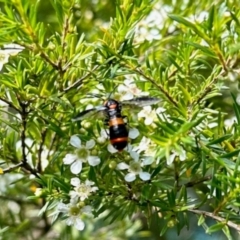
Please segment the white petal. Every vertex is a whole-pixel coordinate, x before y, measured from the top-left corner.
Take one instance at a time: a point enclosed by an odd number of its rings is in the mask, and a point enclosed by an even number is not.
[[[101,129],[100,135],[102,135],[100,136],[106,139],[108,138],[107,130],[105,129]]]
[[[133,84],[133,82],[134,82],[132,78],[131,77],[133,76],[125,76],[127,77],[124,81],[124,83],[126,86],[130,86],[128,85]]]
[[[149,125],[153,123],[153,118],[149,117],[146,117],[144,123],[146,124],[144,125]]]
[[[70,169],[73,174],[79,174],[81,172],[82,168],[82,162],[80,160],[76,160],[71,166]]]
[[[140,171],[139,176],[143,181],[146,181],[150,179],[151,175],[147,172],[141,172]]]
[[[135,139],[139,136],[139,132],[137,128],[131,128],[129,131],[129,138],[134,139]]]
[[[118,87],[118,92],[126,92],[128,90],[127,87],[122,84],[121,83]]]
[[[86,205],[88,206],[84,206],[82,209],[83,214],[84,213],[91,214],[92,210],[92,207],[90,205]]]
[[[80,230],[80,231],[84,229],[85,225],[83,221],[79,218],[78,217],[75,221],[74,225],[76,228],[76,229]]]
[[[174,152],[173,154],[171,154],[167,160],[167,163],[168,165],[172,164],[176,155]]]
[[[76,195],[76,197],[70,199],[70,203],[72,206],[77,204],[79,202],[78,199],[78,195],[75,191]]]
[[[0,50],[0,54],[1,60],[0,61],[2,65],[8,62],[9,58],[10,55],[5,52],[4,52]]]
[[[73,225],[74,223],[73,219],[70,217],[67,219],[66,220],[66,224],[69,226]]]
[[[98,187],[92,187],[91,190],[91,192],[94,192],[98,190]]]
[[[149,156],[148,157],[144,157],[142,162],[144,166],[145,165],[149,165],[153,163],[154,159],[153,157]]]
[[[94,185],[94,182],[90,181],[88,179],[85,181],[85,185],[88,186]]]
[[[141,110],[138,114],[138,118],[142,118],[146,117],[146,114],[144,110]]]
[[[126,100],[130,100],[133,99],[133,94],[130,92],[126,92],[126,94],[124,94],[121,98],[122,101]]]
[[[76,177],[75,178],[71,178],[71,185],[75,186],[79,186],[80,184],[80,179]]]
[[[110,153],[114,153],[118,152],[118,150],[114,148],[111,144],[108,144],[107,148]]]
[[[134,161],[138,161],[139,159],[139,153],[135,152],[136,151],[132,151],[131,150],[130,155],[134,160]]]
[[[67,205],[63,203],[59,203],[57,206],[57,210],[60,212],[68,212],[68,206]]]
[[[73,203],[74,202],[77,200],[75,199],[79,197],[78,196],[77,192],[73,191],[70,191],[69,194]]]
[[[63,159],[63,163],[66,164],[72,164],[77,158],[77,156],[73,154],[66,154],[66,155]]]
[[[71,136],[70,140],[70,144],[75,147],[78,148],[82,147],[81,146],[81,141],[78,136],[77,138],[77,135],[74,135],[72,136]]]
[[[182,151],[179,156],[180,161],[184,161],[186,158],[186,151],[182,149]]]
[[[86,142],[86,148],[89,149],[93,148],[95,145],[95,141],[94,140],[90,140]]]
[[[136,175],[133,173],[128,173],[125,177],[125,181],[130,182],[134,181],[136,179]]]
[[[147,115],[151,113],[152,109],[152,107],[150,106],[144,106],[143,110],[144,110]]]
[[[0,63],[0,72],[2,69],[4,64],[1,62]]]
[[[91,166],[95,166],[99,164],[101,162],[99,157],[95,156],[89,156],[88,158],[88,162]]]
[[[118,164],[117,167],[118,170],[122,170],[129,169],[129,165],[123,162],[122,162]]]
[[[167,110],[164,108],[160,107],[156,109],[156,113],[159,114],[165,112]]]

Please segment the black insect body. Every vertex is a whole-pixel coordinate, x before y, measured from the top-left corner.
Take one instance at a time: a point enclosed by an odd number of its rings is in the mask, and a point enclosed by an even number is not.
[[[106,112],[107,116],[106,122],[108,122],[109,128],[110,141],[114,148],[118,150],[118,151],[122,151],[127,145],[128,141],[128,131],[122,115],[121,112],[121,104],[117,101],[113,99],[109,99],[103,104],[106,108]]]
[[[105,118],[105,122],[109,127],[109,133],[110,141],[114,148],[118,150],[119,152],[123,150],[127,145],[128,141],[128,129],[123,119],[124,117],[121,112],[122,110],[122,104],[125,105],[134,105],[139,107],[143,107],[149,105],[155,104],[155,103],[159,102],[159,99],[151,97],[140,97],[142,98],[137,98],[129,100],[130,101],[125,101],[121,103],[116,100],[112,99],[109,99],[101,106],[96,107],[88,110],[86,110],[80,113],[74,118],[71,120],[76,121],[81,120],[84,116],[91,112],[95,111],[97,112],[104,111],[106,119]]]

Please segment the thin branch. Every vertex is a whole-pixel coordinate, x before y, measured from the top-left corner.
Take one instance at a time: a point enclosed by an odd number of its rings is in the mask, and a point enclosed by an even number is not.
[[[20,112],[20,111],[17,107],[13,105],[13,103],[1,97],[0,96],[0,100],[6,103],[7,105],[8,103],[8,106],[12,108],[18,112],[19,114]]]
[[[34,169],[26,162],[25,163],[22,159],[22,161],[18,163],[17,164],[12,166],[5,169],[2,169],[3,174],[5,174],[13,171],[18,168],[20,168],[25,172],[27,172],[25,173],[29,172],[38,178],[39,178],[38,172]]]
[[[26,145],[25,141],[26,139],[26,130],[27,120],[26,122],[27,114],[27,104],[22,102],[19,102],[20,105],[22,109],[21,113],[22,123],[21,140],[22,150],[23,164],[27,163]]]
[[[226,225],[230,227],[235,229],[240,232],[240,225],[234,223],[234,222],[227,220],[224,218],[217,216],[212,213],[200,210],[192,209],[188,209],[188,211],[199,215],[207,216],[220,222],[225,222]]]
[[[37,168],[39,173],[43,172],[42,171],[42,164],[41,157],[43,149],[43,147],[45,140],[47,132],[47,129],[44,129],[41,134],[41,138],[42,137],[38,152],[38,163]]]
[[[21,138],[22,152],[22,168],[28,171],[32,174],[36,176],[37,177],[39,177],[38,172],[30,166],[27,162],[27,155],[26,151],[27,147],[25,140],[26,140],[27,120],[28,110],[27,112],[28,103],[22,102],[19,99],[19,105],[21,106],[22,110],[20,113],[21,114],[22,122]]]
[[[213,79],[208,85],[209,86],[206,86],[202,92],[198,98],[197,96],[197,99],[192,102],[192,106],[199,104],[206,95],[213,89],[214,85],[217,81],[219,77],[222,77],[226,75],[227,73],[226,66],[225,66],[218,75],[214,78]],[[226,63],[224,64],[228,64],[228,63],[229,59]]]
[[[188,182],[189,183],[184,184],[186,188],[187,187],[192,187],[200,183],[211,180],[212,178],[211,174],[210,176],[206,176],[200,179]]]
[[[3,174],[11,172],[14,170],[23,166],[23,162],[21,162],[17,164],[8,168],[2,170],[3,172]]]
[[[176,107],[178,107],[178,104],[177,103],[167,91],[160,85],[155,82],[155,80],[148,76],[144,74],[144,72],[139,68],[137,68],[133,70],[135,72],[139,74],[143,77],[150,82],[160,90],[172,104]]]
[[[39,52],[40,50],[40,55],[45,61],[46,59],[46,63],[47,61],[54,69],[59,70],[59,68],[58,64],[54,63],[48,56],[47,54],[40,49]],[[38,47],[40,47],[39,45]]]
[[[55,69],[58,70],[59,68],[58,64],[57,64],[51,60],[47,54],[43,51],[41,46],[35,41],[34,40],[35,44],[34,45],[24,44],[26,43],[22,42],[13,41],[13,43],[19,44],[21,46],[33,52],[37,53],[47,62]]]
[[[221,50],[220,52],[219,48],[217,48],[215,53],[216,53],[219,58],[219,60],[223,68],[226,73],[229,71],[227,66],[228,64],[227,60],[225,63],[225,60],[223,56]]]

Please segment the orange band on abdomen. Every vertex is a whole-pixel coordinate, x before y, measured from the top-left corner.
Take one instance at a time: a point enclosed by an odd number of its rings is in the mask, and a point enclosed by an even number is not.
[[[128,137],[119,137],[121,138],[116,138],[110,139],[111,144],[117,143],[120,142],[127,142],[128,141]]]
[[[123,120],[123,118],[113,118],[109,120],[109,127],[118,125],[125,124]]]

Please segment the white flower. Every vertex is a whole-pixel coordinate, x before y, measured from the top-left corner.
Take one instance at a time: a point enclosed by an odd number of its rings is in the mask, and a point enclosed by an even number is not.
[[[100,134],[101,135],[97,138],[97,142],[101,144],[105,143],[105,142],[108,138],[108,133],[107,129],[101,129]]]
[[[138,145],[139,146],[134,147],[133,150],[133,151],[137,151],[139,153],[143,151],[145,152],[149,147],[149,146],[151,142],[151,141],[150,139],[145,137],[144,135],[143,137]]]
[[[0,72],[2,68],[5,63],[7,63],[10,56],[14,56],[16,55],[24,49],[22,46],[15,44],[8,44],[4,45],[4,47],[6,49],[0,49]]]
[[[167,163],[168,165],[172,164],[176,156],[178,156],[180,160],[180,161],[184,161],[186,158],[186,152],[181,146],[180,148],[172,150],[172,154],[167,157]]]
[[[119,151],[117,149],[113,147],[113,145],[109,143],[107,147],[107,149],[109,152],[113,154],[113,153],[117,153]]]
[[[136,139],[139,135],[140,134],[138,129],[136,128],[130,128],[129,131],[128,137],[132,139]]]
[[[145,125],[149,125],[153,123],[156,119],[157,121],[157,114],[159,114],[166,110],[163,108],[159,108],[156,110],[152,109],[152,107],[150,106],[145,106],[138,114],[138,118],[145,118],[145,122],[144,120]]]
[[[83,162],[87,162],[90,164],[88,165],[94,166],[98,165],[100,162],[100,158],[96,156],[91,156],[89,150],[93,148],[95,144],[94,140],[87,141],[85,146],[81,144],[81,140],[75,135],[73,135],[70,139],[70,144],[73,146],[77,148],[75,152],[75,154],[67,154],[64,158],[63,160],[64,164],[71,165],[70,169],[73,174],[78,174],[81,172],[82,168],[82,164]]]
[[[151,157],[143,157],[140,159],[139,160],[139,155],[137,152],[131,151],[130,150],[130,154],[131,156],[134,160],[130,162],[130,164],[129,165],[123,162],[119,163],[117,167],[120,170],[128,170],[129,172],[125,177],[125,181],[130,182],[134,181],[135,180],[137,175],[144,181],[148,181],[149,180],[151,176],[148,172],[144,172],[142,169],[143,166],[149,165],[153,162],[153,158]]]
[[[125,81],[124,79],[124,84],[120,84],[118,87],[118,91],[120,94],[120,100],[122,101],[126,100],[130,100],[134,98],[134,96],[138,96],[143,95],[141,96],[145,95],[145,96],[149,94],[146,92],[142,92],[136,85],[133,81],[132,79],[126,79]]]
[[[93,184],[94,186],[94,182],[87,180],[86,179],[85,183],[81,183],[79,178],[73,178],[71,179],[71,183],[74,187],[75,185],[74,191],[70,191],[70,194],[71,198],[80,198],[81,201],[83,201],[91,195],[91,193],[96,191],[97,189],[98,191],[98,187],[92,187]]]
[[[59,203],[57,208],[58,212],[62,212],[67,218],[66,220],[66,224],[69,226],[73,225],[80,231],[84,229],[85,225],[81,218],[79,218],[83,215],[91,215],[92,208],[89,205],[81,207],[79,203],[78,205],[75,201],[70,202],[69,204]]]

